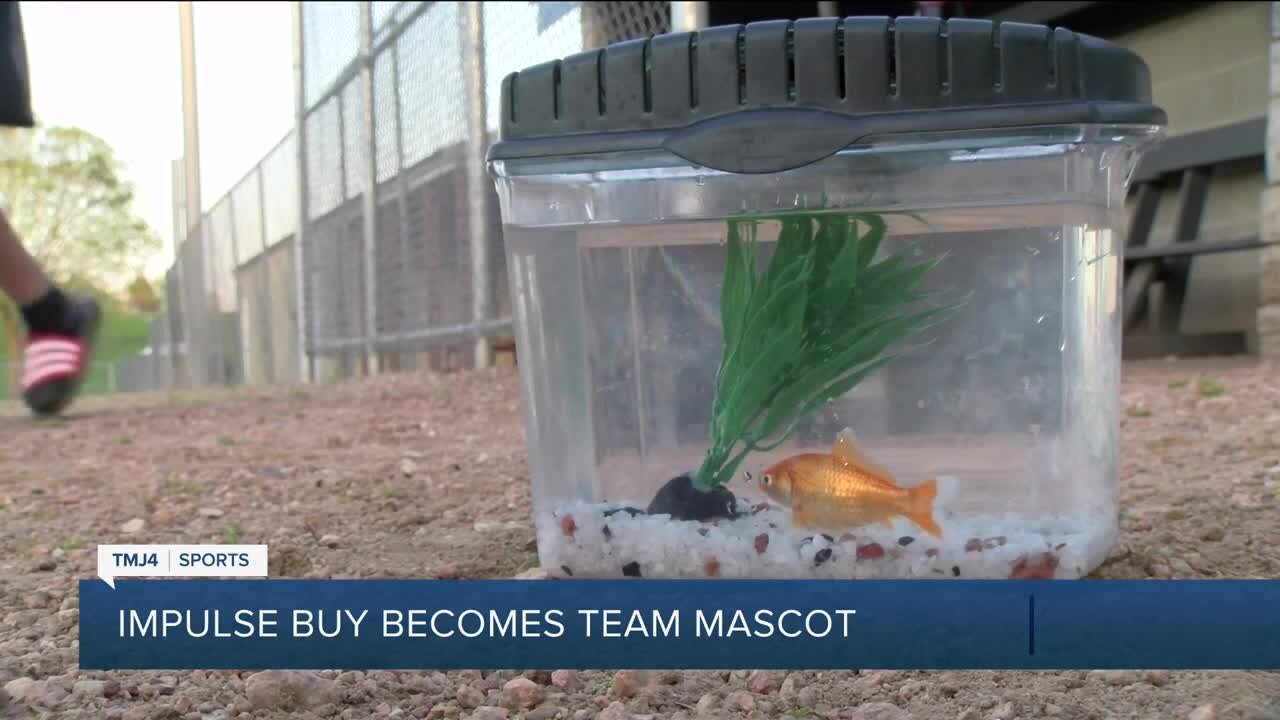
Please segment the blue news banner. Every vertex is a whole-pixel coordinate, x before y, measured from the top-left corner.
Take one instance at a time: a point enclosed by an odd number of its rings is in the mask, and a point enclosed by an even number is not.
[[[1039,581],[925,580],[915,581],[563,580],[545,581],[117,579],[115,590],[99,579],[80,583],[80,668],[87,669],[463,669],[624,667],[642,669],[857,669],[1280,669],[1280,581],[1243,580]]]

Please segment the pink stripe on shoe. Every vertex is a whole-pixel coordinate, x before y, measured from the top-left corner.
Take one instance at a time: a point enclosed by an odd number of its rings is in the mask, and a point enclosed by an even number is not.
[[[84,344],[77,339],[58,336],[32,336],[24,353],[24,369],[22,383],[25,391],[42,383],[76,376],[81,372],[86,354]]]

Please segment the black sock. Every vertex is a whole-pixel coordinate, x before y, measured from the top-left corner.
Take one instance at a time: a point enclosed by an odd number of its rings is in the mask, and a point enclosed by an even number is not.
[[[28,330],[29,334],[60,334],[67,335],[74,334],[76,328],[73,307],[68,297],[57,286],[51,286],[50,290],[37,300],[21,308],[21,312]]]

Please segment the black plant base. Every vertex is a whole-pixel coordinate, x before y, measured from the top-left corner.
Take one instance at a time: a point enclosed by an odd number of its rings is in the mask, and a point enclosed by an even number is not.
[[[703,522],[716,519],[732,519],[738,515],[736,497],[731,491],[721,488],[704,491],[695,487],[691,477],[686,474],[671,479],[657,492],[647,509],[647,514],[668,514],[678,520],[689,520]]]

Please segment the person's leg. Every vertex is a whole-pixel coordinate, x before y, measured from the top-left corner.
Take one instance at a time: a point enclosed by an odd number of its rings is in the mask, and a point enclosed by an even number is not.
[[[62,290],[49,280],[43,270],[25,248],[13,229],[4,213],[0,211],[0,288],[21,310],[28,332],[34,335],[45,334],[62,335],[75,334],[77,326],[72,300]]]
[[[57,287],[27,251],[4,215],[0,212],[0,288],[20,309],[27,332],[26,344],[21,357],[23,398],[32,411],[40,415],[58,414],[74,399],[87,370],[101,312],[95,300],[76,296]],[[19,4],[11,0],[0,0],[0,127],[33,128],[35,123],[31,100],[25,40]]]
[[[0,211],[0,290],[22,308],[35,303],[52,289],[52,285],[38,264],[30,255],[17,237],[4,214]]]
[[[24,400],[35,414],[46,415],[60,413],[74,397],[87,369],[99,317],[99,308],[94,300],[72,296],[50,281],[43,270],[27,251],[4,215],[0,212],[0,288],[19,308],[29,337],[22,358],[22,388]]]

